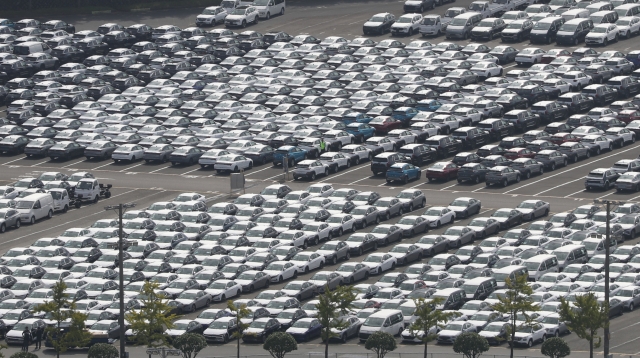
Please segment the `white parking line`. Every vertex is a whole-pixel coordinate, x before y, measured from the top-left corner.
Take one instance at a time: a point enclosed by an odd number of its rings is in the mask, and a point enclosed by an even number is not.
[[[452,185],[445,187],[439,190],[442,191],[443,191],[452,187],[456,186],[458,184],[452,184]]]
[[[351,183],[350,182],[350,186],[352,184],[354,184],[367,179],[372,179],[369,177],[366,177],[359,179]]]
[[[66,165],[61,168],[67,168],[73,166],[73,165],[81,163],[85,161],[87,159],[82,159],[82,160]]]
[[[31,165],[31,167],[34,167],[40,165],[40,164],[44,164],[49,162],[49,160],[47,160],[45,161]]]
[[[125,168],[119,171],[119,172],[123,172],[128,171],[133,168],[140,166],[145,163],[143,162],[144,163],[140,163],[130,167]]]
[[[332,179],[343,175],[354,171],[360,169],[359,167],[358,167],[342,173],[336,175],[330,176],[326,178],[322,181],[318,182],[321,183],[325,182],[329,179]]]
[[[567,182],[565,182],[561,184],[550,188],[540,192],[534,195],[537,196],[547,192],[555,189],[568,184],[578,181],[583,179],[584,178],[580,178]]]
[[[97,170],[97,169],[113,164],[110,161],[105,164],[99,166],[93,169],[93,170]]]
[[[180,174],[182,175],[186,175],[190,173],[194,172],[201,169],[202,168],[198,168],[191,170],[187,172]]]
[[[166,166],[168,167],[163,167],[153,171],[149,172],[150,173],[155,173],[161,170],[166,169],[172,167],[170,166]]]
[[[632,150],[636,150],[639,146],[637,145],[622,151],[617,151],[611,154],[580,165],[563,171],[552,175],[547,176],[533,182],[522,185],[518,187],[505,192],[502,194],[507,194],[519,189],[526,187],[557,176],[571,171],[576,169],[590,165],[598,161],[604,160]],[[569,183],[564,183],[567,184]]]
[[[570,194],[566,196],[563,197],[566,198],[567,198],[576,194],[582,193],[586,190],[582,189],[574,193]]]
[[[259,170],[253,171],[249,173],[245,174],[245,176],[247,176],[257,173],[261,172],[265,170],[271,169],[274,167],[270,166],[268,166],[264,168]]]
[[[17,159],[14,159],[14,160],[4,163],[2,164],[5,165],[21,160],[25,158],[21,157]]]

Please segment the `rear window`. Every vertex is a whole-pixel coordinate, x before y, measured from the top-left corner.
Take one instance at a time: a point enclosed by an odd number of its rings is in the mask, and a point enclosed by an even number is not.
[[[387,163],[387,158],[380,158],[374,157],[373,160],[373,162],[383,163]]]

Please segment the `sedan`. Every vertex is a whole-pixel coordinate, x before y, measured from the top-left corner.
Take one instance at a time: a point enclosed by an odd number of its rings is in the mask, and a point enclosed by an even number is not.
[[[211,295],[201,290],[186,290],[179,295],[175,300],[182,304],[183,312],[195,312],[199,308],[208,307],[212,300]]]
[[[544,201],[538,200],[525,200],[516,207],[516,210],[522,213],[522,219],[528,221],[533,220],[539,217],[547,216],[550,210],[550,203]]]
[[[0,211],[0,233],[3,233],[7,230],[5,229],[13,227],[18,228],[21,226],[20,213],[15,209],[7,208]]]
[[[285,294],[290,297],[294,297],[300,302],[307,299],[312,298],[316,296],[318,292],[318,286],[312,282],[306,281],[291,281],[281,289]]]
[[[513,209],[498,209],[495,213],[490,216],[499,221],[501,229],[507,229],[521,224],[523,220],[523,215],[520,211]]]
[[[115,149],[115,150],[112,154],[113,161],[117,163],[124,160],[132,162],[143,158],[145,148],[137,144],[124,144]]]
[[[291,328],[287,329],[286,333],[290,334],[297,341],[307,341],[317,336],[320,336],[322,330],[322,326],[319,320],[315,318],[302,318],[294,323]]]
[[[253,161],[250,159],[242,155],[237,155],[231,154],[219,157],[214,165],[214,169],[219,173],[225,172],[239,172],[239,170],[250,169],[253,167]]]

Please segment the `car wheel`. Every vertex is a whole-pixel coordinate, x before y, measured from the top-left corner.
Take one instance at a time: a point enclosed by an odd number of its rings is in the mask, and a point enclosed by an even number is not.
[[[315,172],[311,174],[311,179],[312,181],[316,179],[316,175]]]
[[[358,157],[355,158],[355,163],[353,164],[358,165],[360,164],[360,158]]]
[[[610,188],[610,184],[607,180],[604,184],[604,189],[607,190]]]
[[[554,163],[556,162],[552,163],[550,167],[551,171],[554,171],[556,168],[556,164]]]
[[[520,181],[521,180],[519,175],[517,175],[516,178],[516,183],[519,183]]]
[[[532,347],[533,343],[532,339],[531,341],[530,339],[527,343],[527,345],[530,349]]]
[[[35,224],[36,219],[35,218],[33,215],[30,219],[30,224],[33,224],[31,225]]]
[[[600,147],[597,147],[596,151],[596,155],[600,155],[601,154],[601,150]]]
[[[6,226],[4,223],[0,225],[0,233],[5,233],[6,231]]]
[[[50,219],[51,219],[53,215],[53,211],[51,210],[50,209],[47,215],[47,218]]]
[[[634,309],[634,305],[632,302],[629,307],[629,311],[633,311]]]
[[[507,187],[508,185],[508,180],[505,179],[503,182],[503,187]]]
[[[378,225],[380,222],[380,218],[378,217],[377,216],[375,221],[376,225]]]
[[[280,15],[284,15],[285,11],[284,7],[283,7],[280,12]]]
[[[360,256],[364,253],[363,252],[362,248],[359,248],[358,251],[358,256]]]
[[[17,220],[15,224],[15,227],[16,229],[21,227],[21,221],[19,220]]]
[[[221,297],[221,302],[226,300],[226,298],[225,294],[222,294]]]
[[[245,20],[243,20],[242,23],[241,27],[242,26],[244,28],[248,27],[247,26],[247,24]]]
[[[270,12],[267,12],[266,16],[266,20],[269,20],[271,15],[270,16]]]

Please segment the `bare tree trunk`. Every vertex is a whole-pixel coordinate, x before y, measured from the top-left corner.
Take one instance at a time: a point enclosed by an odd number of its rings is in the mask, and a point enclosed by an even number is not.
[[[240,336],[238,336],[237,341],[237,358],[240,358]]]
[[[593,358],[593,339],[592,337],[589,341],[589,350],[590,358]]]
[[[427,358],[428,350],[427,346],[428,344],[425,340],[424,349],[424,358]]]
[[[325,341],[325,358],[326,358],[330,357],[328,355],[329,341],[328,336],[327,334],[327,339]]]
[[[511,337],[510,352],[510,358],[513,358],[514,356],[515,335],[515,321],[512,327]],[[592,356],[591,358],[593,358]]]

